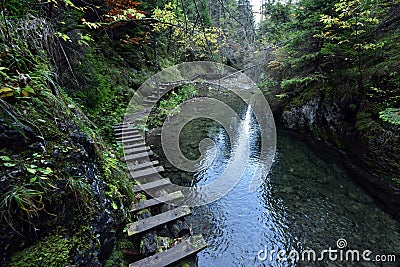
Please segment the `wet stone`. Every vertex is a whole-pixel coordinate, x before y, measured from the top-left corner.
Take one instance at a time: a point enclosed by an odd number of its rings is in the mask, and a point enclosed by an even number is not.
[[[45,153],[46,151],[46,149],[43,143],[41,142],[37,142],[32,144],[28,147],[32,150],[36,152],[38,152]]]

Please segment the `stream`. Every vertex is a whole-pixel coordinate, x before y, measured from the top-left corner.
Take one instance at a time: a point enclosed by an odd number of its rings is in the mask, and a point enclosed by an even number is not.
[[[187,218],[192,225],[194,234],[203,234],[209,246],[198,254],[198,266],[362,266],[398,266],[400,259],[400,224],[377,206],[373,199],[354,183],[343,167],[336,163],[325,161],[298,138],[279,129],[277,135],[277,151],[274,165],[262,184],[255,192],[250,193],[248,189],[251,178],[259,163],[259,149],[260,135],[258,125],[251,108],[240,104],[236,109],[242,120],[238,126],[242,128],[233,139],[229,139],[225,130],[219,124],[207,119],[197,119],[190,122],[184,127],[180,135],[180,147],[184,155],[188,158],[194,159],[199,156],[198,143],[207,137],[213,140],[218,153],[205,153],[211,158],[212,164],[207,168],[200,168],[196,173],[186,173],[175,169],[166,162],[161,163],[166,167],[165,177],[170,177],[174,183],[184,185],[204,185],[218,178],[231,161],[242,156],[238,147],[242,138],[248,138],[251,150],[249,159],[243,158],[247,163],[247,168],[242,178],[232,191],[220,199],[207,205],[193,208],[193,214]],[[390,255],[395,255],[397,261],[382,263],[375,260],[377,255],[382,259],[390,260]],[[302,254],[304,250],[312,250],[316,252],[315,259]],[[359,251],[360,261],[357,261],[357,254],[347,253],[350,249]],[[332,249],[331,255],[321,252]],[[236,140],[231,145],[230,140]]]

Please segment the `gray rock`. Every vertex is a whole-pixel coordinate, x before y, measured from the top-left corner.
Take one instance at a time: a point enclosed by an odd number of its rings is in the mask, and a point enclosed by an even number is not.
[[[343,132],[343,126],[342,126],[345,119],[343,110],[338,102],[332,102],[322,101],[321,104],[319,115],[319,119],[322,125],[326,126],[327,127],[331,130],[337,132]]]
[[[288,110],[285,110],[282,115],[282,120],[285,126],[290,129],[305,130],[314,128],[317,117],[321,99],[317,97],[310,100],[302,106],[299,107],[293,106]]]

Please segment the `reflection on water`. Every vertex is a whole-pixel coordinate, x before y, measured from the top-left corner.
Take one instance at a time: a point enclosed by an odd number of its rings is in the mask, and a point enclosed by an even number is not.
[[[213,150],[208,156],[213,157],[212,165],[207,168],[200,167],[196,174],[185,174],[181,172],[167,171],[167,175],[176,183],[200,185],[210,183],[222,173],[233,158],[242,157],[241,142],[247,137],[251,149],[249,158],[242,158],[248,163],[243,177],[235,188],[223,198],[210,204],[193,209],[193,215],[188,218],[192,224],[194,232],[205,235],[209,247],[198,255],[199,266],[398,266],[394,262],[383,265],[372,262],[278,262],[276,254],[271,260],[259,261],[256,254],[261,250],[284,250],[288,252],[295,250],[300,252],[305,249],[314,249],[318,253],[325,249],[337,249],[336,241],[341,238],[347,239],[347,249],[363,251],[367,249],[373,252],[372,257],[377,254],[396,254],[400,260],[400,228],[398,223],[376,206],[372,199],[356,186],[341,167],[333,163],[324,162],[302,142],[278,130],[278,145],[276,161],[270,174],[256,192],[249,193],[248,188],[252,175],[259,164],[258,151],[260,139],[257,124],[249,109],[242,109],[242,123],[236,127],[240,130],[231,145],[225,131],[219,125],[207,120],[194,121],[186,126],[180,135],[180,149],[189,158],[199,156],[198,144],[205,136],[215,141],[216,155]]]

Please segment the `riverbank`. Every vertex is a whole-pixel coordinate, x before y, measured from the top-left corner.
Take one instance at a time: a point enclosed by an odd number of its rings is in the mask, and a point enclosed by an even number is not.
[[[400,221],[400,212],[399,208],[400,198],[400,191],[381,177],[372,169],[370,165],[366,165],[357,153],[360,153],[360,147],[354,144],[354,141],[348,140],[343,140],[347,149],[339,148],[316,139],[312,136],[285,128],[282,125],[281,131],[284,131],[303,140],[327,162],[338,163],[342,165],[349,174],[349,177],[371,196],[382,209],[387,212],[397,220]]]
[[[303,104],[297,105],[290,103],[281,108],[281,112],[276,112],[277,121],[284,127],[299,134],[319,151],[329,159],[341,162],[352,174],[353,179],[376,200],[383,209],[400,221],[400,187],[399,183],[400,171],[399,165],[400,159],[400,147],[399,136],[400,130],[398,126],[380,122],[368,117],[361,120],[360,113],[355,117],[349,115],[345,108],[347,104],[342,101],[332,101],[313,98]]]

